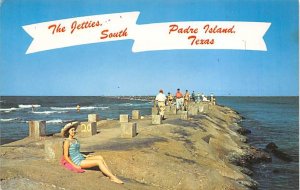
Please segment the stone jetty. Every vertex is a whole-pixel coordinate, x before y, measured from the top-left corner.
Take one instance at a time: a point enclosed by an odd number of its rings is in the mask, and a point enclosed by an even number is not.
[[[152,110],[152,115],[142,117],[137,109],[132,114],[132,118],[127,115],[121,115],[118,120],[104,120],[97,115],[87,116],[87,121],[82,123],[78,138],[81,143],[81,151],[85,154],[102,155],[113,172],[126,183],[122,185],[112,183],[96,168],[89,169],[82,173],[74,173],[63,168],[59,163],[62,152],[62,144],[63,138],[58,134],[45,136],[43,131],[46,127],[43,122],[30,122],[30,137],[11,143],[2,145],[0,157],[1,167],[1,189],[28,189],[32,190],[47,189],[83,189],[96,190],[129,189],[133,190],[180,189],[188,190],[233,189],[242,189],[257,188],[257,183],[250,178],[251,172],[242,163],[263,160],[268,161],[268,155],[246,144],[246,137],[240,133],[241,129],[239,125],[241,118],[235,111],[227,107],[200,102],[191,104],[188,111],[176,111],[172,106],[166,109],[166,120],[161,120],[154,108]]]

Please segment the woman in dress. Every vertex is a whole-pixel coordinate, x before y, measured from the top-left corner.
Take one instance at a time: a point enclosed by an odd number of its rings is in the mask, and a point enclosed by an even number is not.
[[[75,168],[79,170],[80,169],[90,168],[93,167],[98,166],[101,171],[108,177],[109,177],[111,181],[116,183],[123,184],[123,181],[122,181],[114,175],[112,173],[109,169],[102,156],[84,155],[80,153],[80,145],[79,141],[75,138],[76,130],[79,124],[79,122],[72,122],[64,126],[64,127],[61,131],[62,136],[66,138],[64,142],[63,149],[63,153],[64,159],[68,162]]]

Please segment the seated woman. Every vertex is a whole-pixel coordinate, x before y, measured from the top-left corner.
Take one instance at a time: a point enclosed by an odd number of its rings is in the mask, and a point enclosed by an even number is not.
[[[123,184],[123,182],[114,175],[112,173],[109,169],[104,160],[102,156],[96,156],[88,155],[88,156],[81,154],[79,150],[80,148],[80,144],[76,138],[74,138],[74,137],[76,133],[76,128],[78,127],[79,123],[80,122],[73,122],[71,123],[67,123],[61,131],[62,136],[66,138],[64,142],[63,149],[63,155],[66,161],[70,163],[74,168],[78,169],[85,168],[89,168],[93,167],[98,166],[101,171],[107,176],[109,177],[111,181],[116,183]]]

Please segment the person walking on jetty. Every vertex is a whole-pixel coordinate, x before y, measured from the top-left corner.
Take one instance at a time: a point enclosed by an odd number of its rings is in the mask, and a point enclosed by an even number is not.
[[[178,87],[175,97],[176,95],[176,107],[177,111],[180,109],[182,109],[183,103],[183,97],[182,93],[181,93],[179,88]]]
[[[202,101],[204,102],[208,102],[209,101],[205,95],[203,93],[202,96]]]
[[[169,91],[168,94],[167,98],[168,106],[170,106],[171,107],[173,103],[173,97],[171,93]]]
[[[213,93],[211,93],[210,98],[210,103],[211,101],[213,105],[216,105],[216,100]]]
[[[166,98],[165,94],[164,94],[162,89],[159,90],[159,95],[158,93],[155,99],[157,103],[159,110],[159,114],[161,115],[162,119],[165,119],[164,115],[165,107],[165,103],[167,98]]]
[[[199,93],[201,92],[197,93],[196,98],[196,102],[201,102],[201,93]]]
[[[194,103],[196,100],[195,96],[195,92],[193,91],[191,95],[191,98]]]
[[[98,166],[101,171],[108,177],[109,177],[111,181],[119,184],[123,184],[124,182],[122,181],[114,175],[112,173],[109,169],[102,156],[84,155],[80,153],[80,145],[79,141],[75,138],[76,130],[79,124],[79,122],[71,122],[64,126],[61,131],[61,135],[66,138],[65,139],[63,145],[63,156],[65,160],[78,170],[80,170],[83,168],[89,168],[93,167]]]
[[[187,89],[184,96],[184,107],[185,111],[188,111],[188,105],[190,101],[190,94]]]

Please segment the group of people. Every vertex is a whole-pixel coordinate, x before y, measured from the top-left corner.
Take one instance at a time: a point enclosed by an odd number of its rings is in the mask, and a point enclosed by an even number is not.
[[[197,93],[196,95],[194,91],[193,91],[191,96],[191,100],[195,102],[212,102],[215,106],[216,102],[216,99],[213,93],[210,94],[210,99],[209,99],[202,93]]]
[[[191,95],[187,89],[183,95],[178,87],[174,98],[170,92],[169,91],[167,97],[164,93],[162,89],[159,90],[159,95],[158,93],[155,99],[156,105],[158,106],[159,110],[159,114],[161,115],[162,119],[165,119],[164,113],[165,111],[165,107],[166,105],[170,106],[173,105],[174,101],[175,98],[177,112],[179,110],[182,110],[187,111],[188,109],[189,104],[191,101],[196,102],[202,102],[200,101],[206,102],[210,101],[211,102],[215,105],[216,104],[216,100],[213,94],[211,94],[210,100],[203,94],[198,93],[197,96],[193,90],[192,94]]]
[[[161,115],[162,119],[165,119],[164,113],[165,111],[165,107],[166,105],[170,106],[173,105],[174,99],[176,100],[176,109],[179,110],[188,110],[188,106],[191,99],[191,96],[188,90],[186,90],[185,94],[182,94],[179,88],[178,88],[174,98],[170,92],[169,91],[167,96],[166,96],[161,88],[159,91],[159,95],[158,93],[155,99],[156,105],[158,106],[159,110],[159,114]]]

